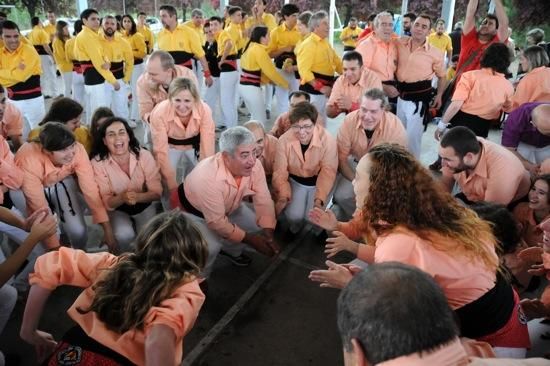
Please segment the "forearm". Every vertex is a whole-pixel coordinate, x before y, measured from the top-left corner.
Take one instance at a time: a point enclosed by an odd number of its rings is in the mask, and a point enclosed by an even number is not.
[[[124,202],[122,194],[118,194],[120,195],[114,195],[110,197],[107,201],[108,208],[115,209],[122,205]]]
[[[339,164],[339,171],[342,175],[345,178],[350,181],[352,181],[354,178],[355,174],[353,170],[348,163],[346,158],[346,161],[341,161]]]
[[[173,330],[165,324],[159,324],[153,326],[146,339],[145,344],[145,365],[149,366],[164,365],[173,365],[176,351],[176,337]]]
[[[440,97],[442,96],[447,86],[448,82],[445,76],[438,78],[437,91],[437,96]]]
[[[49,56],[51,56],[54,61],[55,61],[55,60],[52,49],[50,47],[48,44],[46,44],[43,46],[45,51],[47,52]]]
[[[29,339],[31,334],[37,330],[38,326],[44,307],[44,306],[52,291],[35,284],[31,286],[27,301],[25,308],[20,334],[23,339]]]
[[[140,203],[149,202],[150,202],[161,199],[160,198],[160,194],[156,193],[158,192],[154,192],[148,191],[150,192],[137,193],[136,196],[136,201]]]
[[[10,210],[4,207],[0,207],[0,221],[5,223],[11,226],[13,226],[24,230],[24,221],[22,218],[15,214]],[[5,194],[9,194],[7,191]]]
[[[463,29],[464,34],[466,34],[470,32],[475,26],[475,16],[478,6],[479,0],[470,0],[467,6],[465,19]]]
[[[502,2],[502,0],[495,0],[495,14],[499,22],[498,33],[499,39],[501,42],[505,42],[507,38],[508,32],[509,20]]]
[[[13,276],[25,261],[30,253],[38,242],[32,234],[29,234],[22,244],[18,248],[17,250],[2,263],[0,265],[0,287],[4,285],[8,281],[11,276]]]
[[[442,119],[443,123],[447,123],[448,124],[460,110],[461,106],[462,108],[463,102],[461,101],[453,101],[449,106],[446,111]]]
[[[205,57],[201,57],[200,59],[199,57],[199,62],[200,62],[203,69],[203,72],[206,74],[210,74],[210,69],[209,71],[208,63]]]

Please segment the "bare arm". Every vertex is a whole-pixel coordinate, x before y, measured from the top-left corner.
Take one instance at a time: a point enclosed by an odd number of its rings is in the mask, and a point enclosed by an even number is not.
[[[502,0],[495,0],[495,14],[499,22],[498,32],[497,34],[500,42],[506,42],[508,35],[509,20],[503,5]]]
[[[347,157],[345,160],[343,159],[339,161],[339,171],[347,180],[351,181],[355,178],[355,174],[353,170],[350,166],[348,162]]]
[[[522,163],[524,165],[525,169],[529,171],[532,175],[536,175],[539,169],[539,165],[535,164],[532,163],[519,154],[516,148],[509,147],[505,147],[514,153]]]
[[[442,119],[442,122],[448,124],[452,119],[460,110],[461,108],[464,103],[464,101],[452,101],[452,102],[447,109]]]
[[[145,343],[145,357],[146,355],[145,364],[146,366],[155,365],[169,365],[174,364],[174,361],[176,349],[176,336],[174,333],[173,329],[166,325],[162,324],[156,324],[158,325],[153,325],[146,338]]]
[[[463,34],[467,34],[474,29],[475,25],[475,17],[478,6],[479,0],[469,0],[467,7],[466,12],[465,20],[463,26]]]

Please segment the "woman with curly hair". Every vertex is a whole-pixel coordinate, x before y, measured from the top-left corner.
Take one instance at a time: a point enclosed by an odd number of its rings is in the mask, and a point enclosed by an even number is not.
[[[173,365],[182,363],[182,339],[192,328],[205,297],[199,287],[197,277],[204,267],[208,255],[207,246],[198,229],[179,211],[171,211],[157,216],[142,229],[137,238],[135,252],[117,257],[109,253],[88,254],[82,251],[65,248],[45,254],[38,259],[30,282],[32,286],[26,306],[20,333],[22,339],[36,347],[38,359],[50,359],[44,364],[53,364],[64,357],[73,356],[82,360],[78,365]],[[37,329],[44,305],[52,291],[60,285],[71,285],[86,288],[67,312],[76,323],[57,345],[52,335]]]
[[[478,217],[473,211],[460,205],[408,151],[398,145],[382,144],[374,148],[360,160],[353,183],[360,214],[353,219],[354,223],[343,224],[338,222],[333,214],[315,208],[310,214],[310,220],[328,231],[338,231],[341,239],[345,239],[345,234],[355,234],[354,240],[364,236],[368,245],[360,245],[355,248],[359,258],[368,263],[395,261],[415,266],[432,275],[442,288],[459,320],[462,336],[488,342],[494,347],[497,355],[525,356],[525,349],[530,346],[527,327],[519,321],[519,297],[498,271],[499,262],[496,251],[496,242],[489,224]],[[310,278],[325,287],[344,287],[350,280],[356,268],[339,265],[328,261],[329,270],[311,272]],[[340,240],[326,248],[334,252],[339,250]],[[350,225],[356,230],[348,230]],[[503,353],[499,353],[502,348],[506,349]]]

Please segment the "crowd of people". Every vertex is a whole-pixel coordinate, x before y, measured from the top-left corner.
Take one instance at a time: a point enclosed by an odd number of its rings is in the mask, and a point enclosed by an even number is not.
[[[409,13],[403,15],[401,35],[394,32],[394,14],[386,10],[370,16],[365,30],[354,17],[339,35],[345,49],[341,56],[328,41],[330,30],[327,11],[304,11],[294,4],[284,4],[276,16],[265,12],[266,0],[256,0],[247,17],[240,6],[227,6],[225,16],[205,18],[200,8],[192,11],[190,20],[180,25],[175,7],[162,4],[159,14],[163,28],[155,37],[145,23],[146,13],[102,16],[94,9],[83,10],[71,36],[68,24],[49,11],[46,26],[35,16],[31,33],[23,38],[17,24],[0,13],[0,230],[13,244],[0,251],[0,333],[18,299],[27,302],[19,336],[36,348],[38,360],[62,360],[82,365],[179,364],[183,358],[182,338],[191,330],[207,294],[207,283],[219,254],[239,267],[251,264],[250,250],[273,258],[297,233],[311,231],[325,246],[327,259],[345,250],[358,258],[349,264],[327,261],[328,269],[311,271],[309,278],[323,287],[343,288],[338,304],[338,324],[343,340],[345,365],[482,364],[541,365],[550,363],[542,359],[522,360],[531,346],[527,320],[550,317],[550,225],[550,74],[548,48],[539,28],[528,32],[528,45],[517,55],[524,77],[510,80],[509,68],[518,47],[513,45],[502,0],[476,27],[477,0],[469,0],[465,19],[448,35],[445,20]],[[37,328],[46,302],[55,287],[68,284],[85,288],[67,313],[76,324],[59,341]],[[439,158],[427,169],[420,161],[423,134],[435,116],[440,116],[435,133]],[[89,242],[87,215],[104,231],[101,243]],[[501,143],[488,140],[490,129],[503,125]],[[344,115],[335,137],[325,127]],[[243,106],[251,119],[239,126]],[[45,98],[53,98],[47,112]],[[7,363],[0,352],[0,365]]]

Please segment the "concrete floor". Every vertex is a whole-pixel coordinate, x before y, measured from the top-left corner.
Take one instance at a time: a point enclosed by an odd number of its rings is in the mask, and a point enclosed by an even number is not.
[[[211,278],[206,302],[193,329],[186,337],[184,343],[185,365],[224,365],[228,366],[269,365],[343,365],[335,314],[338,291],[320,288],[306,278],[310,270],[324,267],[323,244],[312,233],[304,232],[281,243],[284,249],[277,259],[269,259],[252,252],[253,264],[244,268],[235,267],[223,257],[218,258]],[[81,290],[63,286],[55,291],[46,307],[40,328],[51,333],[57,339],[74,324],[65,313]],[[4,332],[0,337],[0,348],[5,352],[19,354],[22,365],[36,365],[34,350],[18,338],[18,331],[25,305],[18,304]],[[541,355],[550,349],[550,342],[540,340],[540,333],[550,331],[550,327],[535,320],[529,324],[534,347],[530,355]],[[422,162],[428,166],[437,156],[437,145],[433,137],[434,126],[429,126],[423,140]],[[90,224],[89,246],[95,247],[102,232],[95,226]],[[343,116],[328,122],[328,130],[335,135]],[[490,140],[500,141],[500,131],[495,130],[490,133]],[[352,258],[343,254],[334,259],[338,262],[347,262]],[[247,120],[246,116],[240,116],[241,121]],[[139,127],[137,133],[141,134]]]

